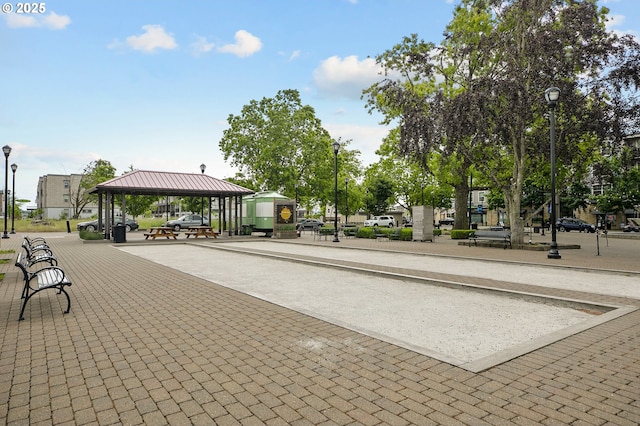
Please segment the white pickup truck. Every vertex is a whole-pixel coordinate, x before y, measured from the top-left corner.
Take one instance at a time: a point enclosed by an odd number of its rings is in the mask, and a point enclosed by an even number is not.
[[[373,227],[379,226],[384,227],[388,227],[390,228],[395,226],[395,219],[391,216],[375,216],[372,218],[364,221],[364,226]]]

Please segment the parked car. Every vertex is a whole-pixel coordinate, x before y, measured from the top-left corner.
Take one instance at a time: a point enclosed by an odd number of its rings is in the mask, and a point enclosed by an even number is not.
[[[452,218],[444,218],[439,220],[439,226],[446,225],[448,225],[453,226],[454,222],[454,219]]]
[[[383,226],[391,228],[395,225],[395,219],[391,216],[375,216],[372,218],[364,221],[364,226],[371,227]]]
[[[207,218],[202,217],[201,215],[195,214],[189,214],[181,216],[177,219],[168,221],[165,224],[165,226],[173,228],[174,231],[179,231],[184,228],[187,229],[190,227],[203,225],[208,226],[209,222]]]
[[[622,228],[623,232],[640,232],[640,226],[637,225],[630,221],[626,223],[621,225],[621,230]]]
[[[89,232],[93,232],[98,230],[98,220],[96,219],[92,221],[81,222],[77,224],[77,230],[80,231],[85,230]],[[126,219],[126,232],[136,231],[139,227],[138,222],[132,219]],[[122,226],[122,218],[116,218],[115,223],[116,226]],[[104,222],[103,225],[104,228]]]
[[[316,230],[320,227],[324,226],[323,222],[317,219],[304,219],[302,220],[296,224],[296,229],[299,230]]]
[[[557,227],[560,232],[564,231],[569,232],[573,230],[577,231],[582,232],[594,233],[596,230],[595,226],[584,221],[579,219],[573,218],[562,218],[557,221]]]

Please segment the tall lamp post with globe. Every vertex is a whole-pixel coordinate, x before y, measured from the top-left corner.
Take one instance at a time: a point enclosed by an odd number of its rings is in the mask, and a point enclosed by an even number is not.
[[[9,156],[12,150],[10,146],[6,145],[2,147],[5,158],[5,180],[4,203],[4,230],[2,238],[5,239],[10,237],[7,232],[7,228],[8,198],[8,167],[9,169],[8,160]]]
[[[338,177],[337,179],[338,171],[338,154],[340,147],[340,143],[335,140],[332,144],[334,155],[334,203],[334,237],[333,242],[339,242],[338,233]]]
[[[205,198],[201,197],[201,226],[205,225],[204,224],[204,199]],[[203,162],[200,166],[201,174],[205,174],[204,173],[206,169],[206,166]]]
[[[17,164],[13,163],[12,165],[11,163],[11,169],[13,174],[12,185],[12,213],[11,215],[12,219],[11,234],[15,234],[15,180],[15,174],[18,168]]]
[[[551,259],[559,259],[562,257],[559,253],[556,238],[557,234],[556,225],[557,218],[556,193],[556,172],[555,168],[556,164],[555,141],[555,110],[560,94],[560,89],[556,87],[550,87],[545,92],[545,98],[550,109],[549,119],[550,123],[550,144],[551,188],[551,218],[550,216],[551,225],[552,239],[548,256]]]
[[[349,209],[348,202],[348,187],[349,179],[347,178],[345,178],[345,227],[348,222]]]

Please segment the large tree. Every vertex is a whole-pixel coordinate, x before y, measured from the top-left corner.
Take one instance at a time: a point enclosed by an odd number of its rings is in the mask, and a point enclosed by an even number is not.
[[[599,9],[595,0],[482,1],[467,0],[460,7],[467,11],[479,9],[490,11],[494,24],[491,30],[485,33],[474,49],[492,58],[485,71],[474,80],[471,86],[452,99],[449,107],[448,134],[470,138],[473,150],[470,155],[476,167],[494,180],[494,185],[503,191],[515,242],[522,243],[524,223],[520,215],[524,180],[536,158],[548,155],[548,124],[545,119],[548,108],[543,99],[545,88],[558,86],[562,92],[561,102],[556,111],[558,119],[558,157],[563,164],[573,164],[573,168],[564,173],[573,180],[582,179],[599,140],[614,137],[624,111],[614,105],[625,95],[618,87],[624,87],[635,90],[639,76],[632,73],[638,69],[638,44],[630,38],[621,38],[605,30],[606,9]]]
[[[78,218],[80,214],[86,205],[92,202],[97,202],[98,198],[97,194],[89,194],[87,191],[99,184],[115,177],[115,169],[109,161],[100,159],[90,162],[84,169],[81,175],[80,180],[77,185],[70,183],[70,203],[73,209],[73,218]]]
[[[232,166],[237,166],[243,179],[251,183],[250,187],[262,190],[271,190],[280,192],[292,198],[297,194],[299,198],[308,205],[316,203],[323,204],[332,199],[333,189],[334,155],[331,145],[334,141],[316,116],[313,108],[308,105],[302,105],[299,93],[295,90],[281,90],[272,98],[264,98],[259,101],[253,100],[243,107],[239,115],[229,115],[228,120],[229,128],[225,130],[219,144],[226,160],[230,160]],[[349,171],[344,175],[355,176],[359,175],[358,153],[348,149],[348,141],[341,141],[340,156],[340,167]]]
[[[432,149],[441,149],[457,158],[464,167],[472,165],[504,195],[514,243],[523,243],[524,225],[521,210],[524,177],[533,171],[533,165],[548,162],[549,125],[545,118],[548,108],[544,102],[543,93],[550,86],[558,86],[563,94],[557,110],[557,153],[561,163],[575,165],[562,174],[569,179],[581,179],[598,143],[609,139],[618,140],[639,106],[634,94],[640,81],[640,58],[638,44],[632,37],[620,37],[605,30],[606,9],[599,9],[595,0],[464,0],[456,8],[454,18],[448,27],[441,47],[428,54],[423,47],[418,55],[404,55],[402,64],[425,63],[413,66],[405,76],[414,88],[418,79],[425,88],[435,84],[435,90],[423,90],[422,104],[419,91],[398,91],[399,85],[388,85],[393,91],[386,91],[384,100],[395,100],[393,112],[400,115],[403,128],[403,142],[409,151],[421,156]],[[404,41],[407,46],[425,46],[414,37]],[[434,68],[442,74],[443,83],[439,83],[434,74]]]

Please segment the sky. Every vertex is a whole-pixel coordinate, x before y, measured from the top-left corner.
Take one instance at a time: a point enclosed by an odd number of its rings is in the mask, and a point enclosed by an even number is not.
[[[25,207],[35,207],[38,178],[45,175],[81,173],[88,164],[99,159],[110,161],[119,176],[129,169],[200,173],[200,164],[206,164],[206,174],[222,179],[234,176],[236,170],[226,162],[218,146],[230,115],[240,115],[243,106],[255,100],[274,97],[279,90],[298,89],[303,104],[313,107],[324,128],[336,139],[350,140],[349,149],[359,149],[364,166],[378,161],[375,153],[389,129],[380,124],[381,116],[368,113],[360,93],[380,78],[374,58],[415,32],[425,41],[440,42],[458,0],[96,0],[55,0],[37,3],[3,2],[0,18],[0,146],[9,145],[12,149],[8,162],[19,166],[15,175],[15,198],[29,200]],[[609,30],[640,36],[640,0],[600,0],[600,5],[610,8]],[[13,177],[9,168],[8,188],[12,189]]]

